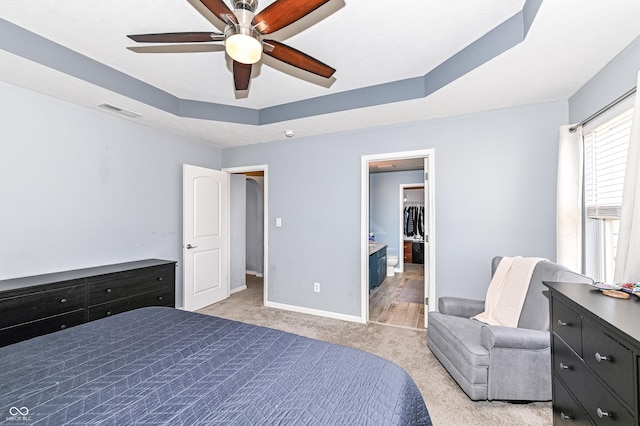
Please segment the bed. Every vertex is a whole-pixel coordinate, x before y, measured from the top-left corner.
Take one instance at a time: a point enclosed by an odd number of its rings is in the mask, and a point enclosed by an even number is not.
[[[430,425],[431,421],[425,403],[416,385],[403,369],[379,357],[365,352],[280,331],[206,315],[161,307],[151,307],[131,311],[8,346],[0,348],[0,424],[99,425],[147,424],[189,425],[312,424]]]

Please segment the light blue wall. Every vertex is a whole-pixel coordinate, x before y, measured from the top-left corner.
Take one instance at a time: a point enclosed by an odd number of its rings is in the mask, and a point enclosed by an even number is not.
[[[269,301],[356,316],[360,316],[360,169],[362,155],[431,148],[435,150],[436,256],[437,296],[449,295],[482,298],[486,292],[490,274],[490,259],[496,255],[540,256],[555,260],[555,209],[558,127],[568,121],[567,102],[552,102],[541,104],[416,123],[225,149],[222,153],[224,167],[268,164],[269,170],[269,295]],[[321,293],[313,293],[313,281],[321,282]],[[283,217],[283,227],[275,228],[275,217]]]
[[[377,173],[370,174],[370,232],[374,232],[376,237],[376,241],[388,244],[387,254],[400,256],[399,243],[399,223],[401,215],[399,204],[399,185],[410,183],[424,183],[423,170],[415,170],[413,171],[408,171]]]
[[[182,261],[182,163],[220,169],[220,150],[149,128],[108,113],[93,110],[0,82],[0,114],[3,118],[0,130],[0,279],[39,274],[154,257]],[[182,267],[177,268],[177,288],[182,289]],[[182,305],[182,293],[178,289],[178,306]]]
[[[229,220],[230,224],[230,289],[232,292],[237,289],[245,287],[246,283],[246,237],[247,197],[247,180],[245,174],[230,174],[230,216]]]
[[[574,95],[569,100],[569,114],[571,123],[577,123],[594,113],[632,88],[636,86],[638,73],[640,69],[640,36],[631,43]]]
[[[254,176],[246,178],[246,185],[247,189],[246,196],[246,205],[247,209],[246,224],[246,270],[255,272],[261,276],[264,271],[263,262],[264,264],[264,178],[260,176]]]

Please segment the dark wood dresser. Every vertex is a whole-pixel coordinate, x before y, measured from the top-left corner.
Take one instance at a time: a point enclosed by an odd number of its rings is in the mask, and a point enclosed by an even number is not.
[[[126,311],[147,306],[175,306],[175,261],[148,259],[139,261],[5,280],[0,281],[0,347],[6,345]]]
[[[639,397],[640,333],[640,298],[633,296],[629,299],[616,299],[602,295],[600,291],[584,283],[544,283],[550,290],[553,387],[553,413],[555,425],[639,425],[638,401]]]

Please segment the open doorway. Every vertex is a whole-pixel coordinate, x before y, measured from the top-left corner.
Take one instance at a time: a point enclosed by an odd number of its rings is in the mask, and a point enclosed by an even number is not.
[[[433,172],[435,160],[433,149],[366,156],[362,156],[362,224],[361,228],[363,240],[361,257],[363,320],[410,328],[425,328],[428,310],[435,308],[429,305],[428,300],[435,300],[435,261]]]
[[[267,224],[268,210],[268,173],[266,165],[228,168],[222,169],[230,174],[230,226],[231,230],[230,255],[230,290],[231,294],[241,291],[252,293],[248,299],[265,306],[267,301],[268,287],[268,228]]]

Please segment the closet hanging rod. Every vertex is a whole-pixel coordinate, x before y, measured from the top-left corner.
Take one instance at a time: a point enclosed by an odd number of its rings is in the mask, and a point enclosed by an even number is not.
[[[569,128],[570,133],[574,133],[577,129],[577,128],[586,124],[620,103],[636,93],[637,89],[637,85],[622,95],[593,114],[583,120],[577,124]]]

